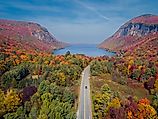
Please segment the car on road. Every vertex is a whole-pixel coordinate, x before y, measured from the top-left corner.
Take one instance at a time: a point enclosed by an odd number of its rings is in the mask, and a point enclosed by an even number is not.
[[[85,86],[85,89],[87,89],[87,86]]]

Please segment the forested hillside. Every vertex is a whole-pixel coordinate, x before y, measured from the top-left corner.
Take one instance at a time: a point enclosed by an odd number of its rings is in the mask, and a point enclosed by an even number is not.
[[[14,45],[14,41],[8,39],[1,41],[0,48],[1,48],[0,57],[0,117],[7,119],[45,119],[76,119],[76,112],[78,100],[78,91],[80,83],[80,75],[83,69],[89,64],[90,58],[82,55],[72,55],[68,52],[66,55],[54,56],[53,54],[43,51],[39,51],[31,49],[25,49],[26,45],[22,44]]]
[[[59,41],[44,27],[39,24],[31,22],[21,21],[8,20],[0,19],[0,41],[2,45],[2,42],[8,43],[8,44],[21,47],[22,49],[26,49],[26,50],[30,49],[35,50],[48,52],[52,52],[52,50],[57,49],[63,48],[68,44]]]
[[[108,49],[114,51],[125,51],[129,49],[138,47],[138,46],[147,41],[154,38],[158,38],[158,16],[156,15],[149,14],[145,14],[134,18],[130,20],[124,24],[110,37],[105,40],[100,44],[99,43],[99,48]]]
[[[143,43],[136,48],[127,50],[126,52],[118,53],[117,56],[109,58],[107,57],[102,57],[94,59],[91,63],[91,71],[92,75],[91,80],[92,93],[93,107],[93,115],[94,119],[102,118],[111,119],[157,119],[158,117],[158,60],[158,39],[156,38],[143,44]]]

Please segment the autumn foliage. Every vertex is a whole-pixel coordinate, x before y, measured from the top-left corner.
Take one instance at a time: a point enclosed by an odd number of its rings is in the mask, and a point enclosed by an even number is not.
[[[138,88],[144,90],[148,90],[148,93],[146,94],[146,98],[144,97],[140,99],[137,98],[129,95],[125,97],[124,96],[126,92],[121,92],[117,91],[113,90],[110,90],[110,87],[103,94],[102,91],[93,91],[94,117],[95,119],[99,118],[116,119],[156,119],[158,118],[157,113],[158,115],[158,53],[157,55],[158,49],[158,45],[157,38],[149,39],[148,43],[143,43],[136,47],[132,49],[127,49],[127,50],[123,52],[121,51],[117,53],[117,56],[109,58],[110,57],[98,57],[93,59],[91,63],[91,73],[92,75],[99,82],[99,79],[106,79],[107,75],[111,80],[111,82],[116,83],[114,84],[125,86],[130,89],[131,88],[135,88],[140,87]],[[95,84],[98,89],[101,84],[97,83],[99,85]],[[150,95],[151,98],[147,99],[147,95]],[[104,86],[104,81],[100,81]],[[141,95],[141,90],[140,93]]]
[[[76,106],[78,93],[77,92],[78,84],[82,70],[86,67],[91,60],[91,58],[83,55],[71,55],[70,53],[65,55],[60,55],[56,56],[47,52],[43,50],[36,50],[28,45],[15,40],[7,40],[4,36],[4,40],[0,40],[0,80],[0,118],[15,118],[19,119],[26,118],[34,119],[36,118],[40,119],[49,118],[55,118],[76,119],[76,111],[77,107]]]

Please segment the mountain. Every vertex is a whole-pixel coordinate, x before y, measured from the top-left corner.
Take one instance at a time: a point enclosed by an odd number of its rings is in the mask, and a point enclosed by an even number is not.
[[[30,49],[40,51],[44,51],[51,52],[52,50],[61,48],[65,47],[66,43],[61,42],[57,40],[56,39],[53,35],[49,33],[47,29],[36,23],[30,22],[18,21],[8,20],[0,19],[0,43],[6,43],[11,44],[17,47],[20,47],[27,50]]]
[[[154,39],[158,38],[158,16],[149,14],[144,14],[146,15],[139,16],[135,18],[132,19],[119,28],[117,32],[113,35],[107,39],[102,42],[98,47],[100,48],[107,49],[114,51],[116,51],[132,49],[139,46],[139,45],[144,44],[153,39]]]

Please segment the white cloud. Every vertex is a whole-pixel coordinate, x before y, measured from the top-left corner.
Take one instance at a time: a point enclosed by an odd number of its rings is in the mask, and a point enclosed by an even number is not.
[[[93,7],[88,5],[88,4],[85,3],[80,1],[81,0],[75,0],[77,4],[78,3],[80,5],[81,5],[86,8],[88,9],[99,16],[100,17],[107,21],[108,20],[109,20],[111,19],[102,14],[98,11],[97,10],[97,9]]]

